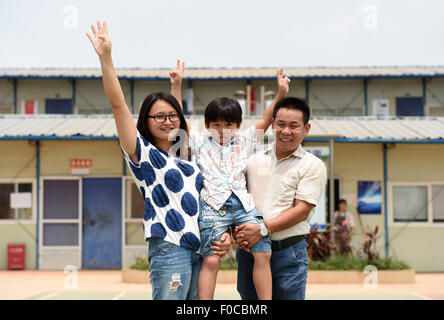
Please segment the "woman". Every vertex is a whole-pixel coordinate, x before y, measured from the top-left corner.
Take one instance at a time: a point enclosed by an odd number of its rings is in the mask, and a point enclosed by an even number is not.
[[[197,281],[202,259],[196,252],[200,245],[200,239],[198,223],[198,212],[199,194],[202,182],[202,176],[196,162],[187,155],[187,136],[180,133],[187,133],[188,127],[179,103],[172,95],[159,92],[148,95],[142,105],[136,127],[125,100],[119,81],[115,73],[111,56],[111,43],[108,36],[108,28],[106,22],[102,24],[98,20],[97,29],[92,25],[93,36],[87,34],[100,60],[105,91],[112,108],[122,151],[135,181],[145,200],[143,227],[146,240],[149,240],[148,258],[150,262],[150,278],[152,286],[153,299],[172,299],[176,300],[197,299]],[[230,245],[230,237],[226,233],[222,242],[215,243],[218,255],[222,257],[227,253]],[[176,77],[183,78],[180,68],[176,73]]]

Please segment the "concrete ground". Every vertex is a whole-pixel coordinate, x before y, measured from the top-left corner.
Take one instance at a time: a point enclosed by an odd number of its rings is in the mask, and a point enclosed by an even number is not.
[[[73,273],[64,273],[64,271],[0,271],[0,300],[6,300],[129,300],[151,299],[151,284],[141,284],[121,283],[121,271],[92,271],[82,270],[77,272],[77,282]],[[376,300],[444,300],[444,273],[416,274],[416,284],[379,284],[377,288],[365,289],[363,284],[337,284],[331,285],[311,284],[307,285],[307,299],[312,300]],[[215,300],[236,300],[240,298],[236,290],[236,284],[220,284],[216,285]],[[77,283],[77,289],[72,285]]]

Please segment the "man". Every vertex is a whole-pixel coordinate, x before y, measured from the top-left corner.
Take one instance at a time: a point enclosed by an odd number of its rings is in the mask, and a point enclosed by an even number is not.
[[[252,279],[253,261],[252,255],[247,251],[263,236],[270,235],[272,242],[271,268],[273,283],[273,299],[304,300],[308,265],[307,244],[304,236],[310,232],[309,222],[326,184],[326,167],[322,161],[302,148],[301,143],[308,134],[310,129],[310,110],[308,106],[303,100],[292,97],[281,99],[275,106],[272,123],[275,139],[264,151],[258,151],[249,158],[247,168],[248,188],[254,199],[257,208],[264,218],[264,223],[258,224],[245,224],[235,228],[234,237],[242,249],[238,248],[236,257],[238,262],[238,290],[243,300],[256,300],[257,296]]]

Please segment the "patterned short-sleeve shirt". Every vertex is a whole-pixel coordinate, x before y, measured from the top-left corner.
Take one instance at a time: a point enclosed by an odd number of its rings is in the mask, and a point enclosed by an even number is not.
[[[255,127],[254,126],[242,132],[236,132],[231,141],[223,145],[213,139],[210,133],[206,131],[202,133],[195,130],[190,130],[190,147],[201,169],[204,179],[201,195],[205,202],[212,206],[215,210],[219,210],[233,192],[239,198],[243,206],[246,211],[251,211],[255,206],[252,196],[247,192],[246,183],[246,171],[248,158],[254,151],[257,144],[257,136]]]
[[[121,146],[122,152],[136,184],[145,200],[143,220],[144,233],[146,241],[152,237],[159,238],[179,246],[198,251],[200,244],[200,234],[198,225],[199,201],[199,194],[202,185],[203,177],[196,162],[192,159],[188,161],[176,158],[150,144],[138,131],[136,149],[138,162],[136,164]]]

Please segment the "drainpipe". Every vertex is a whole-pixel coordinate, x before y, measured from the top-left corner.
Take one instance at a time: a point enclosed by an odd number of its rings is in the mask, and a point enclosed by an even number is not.
[[[384,216],[385,238],[385,256],[389,258],[389,235],[388,224],[387,193],[387,182],[388,178],[387,167],[387,152],[389,148],[388,147],[387,143],[383,143],[383,173],[384,195]]]
[[[134,114],[134,81],[132,78],[130,81],[131,98],[131,113]]]
[[[426,115],[426,111],[428,114],[428,110],[426,110],[426,96],[427,84],[427,80],[426,78],[422,78],[422,88],[423,104],[423,114]]]
[[[37,179],[36,188],[36,197],[37,201],[36,208],[37,217],[36,228],[36,270],[39,270],[39,229],[40,223],[39,225],[40,215],[40,141],[36,139],[36,181]]]
[[[334,204],[335,200],[334,196],[335,192],[334,187],[334,137],[330,137],[329,140],[329,153],[330,159],[329,163],[330,167],[329,192],[329,199],[330,199],[329,203],[329,207],[330,225],[331,235],[330,240],[333,248],[334,242],[333,227],[334,215],[334,211],[335,207]]]
[[[123,164],[123,176],[126,177],[127,173],[127,165],[125,160],[122,156]]]
[[[17,79],[14,78],[13,81],[13,98],[14,110],[14,114],[17,114],[17,102],[18,104],[17,97]]]
[[[310,96],[309,98],[310,83],[310,79],[305,79],[305,101],[308,105],[309,104],[309,100]]]
[[[368,79],[366,78],[364,78],[364,104],[365,108],[364,115],[367,116],[368,116]]]

